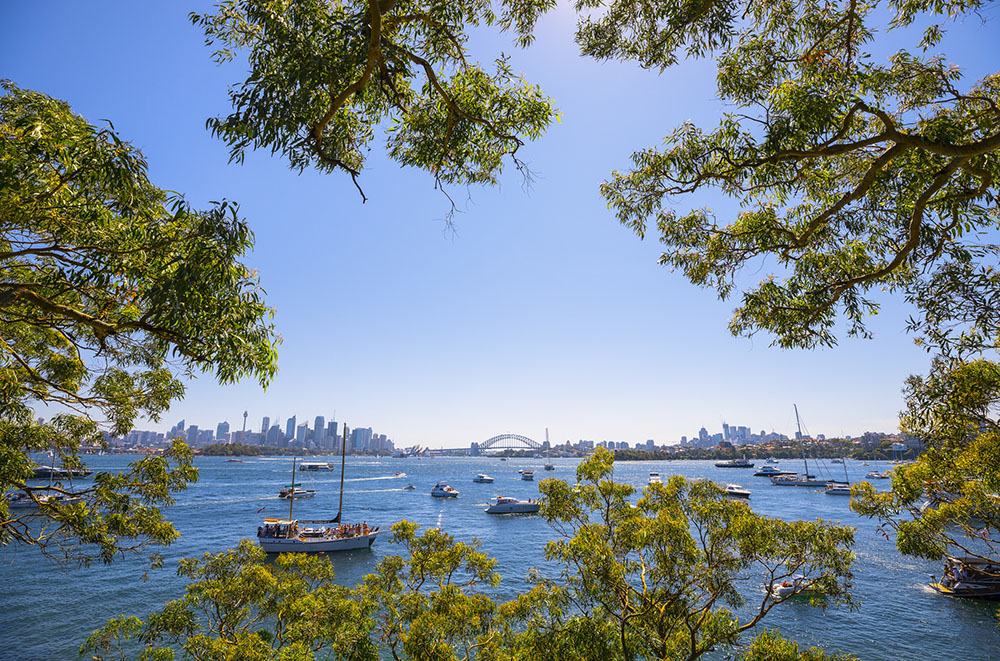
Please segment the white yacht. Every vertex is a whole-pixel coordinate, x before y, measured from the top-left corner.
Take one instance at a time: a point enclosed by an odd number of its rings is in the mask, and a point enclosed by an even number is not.
[[[317,492],[313,489],[305,489],[295,485],[289,485],[279,491],[278,498],[285,499],[292,499],[299,500],[299,499],[315,497]]]
[[[438,482],[433,488],[431,492],[431,496],[444,498],[451,497],[456,497],[460,494],[458,491],[447,484],[443,482]]]
[[[333,470],[333,467],[329,463],[323,462],[304,462],[299,465],[298,471],[318,471]]]
[[[471,480],[475,483],[494,483],[495,478],[483,473],[479,473]]]
[[[879,471],[872,471],[866,474],[866,479],[888,479],[891,477],[888,472],[882,473],[877,472]]]
[[[648,482],[649,485],[660,483],[662,482],[660,474],[657,472],[650,472]]]
[[[756,477],[764,477],[787,476],[796,475],[796,471],[788,471],[779,469],[771,465],[764,465],[752,475]]]
[[[740,485],[734,484],[727,484],[725,488],[726,495],[730,497],[750,499],[751,492]]]
[[[851,496],[850,484],[835,482],[830,481],[827,485],[825,492],[828,495],[842,495]]]
[[[494,502],[490,502],[484,511],[488,513],[495,514],[530,513],[537,513],[540,507],[539,503],[533,500],[519,500],[513,497],[497,496]]]
[[[521,479],[527,481],[534,481],[534,474],[532,470],[528,469],[524,469],[521,473]]]

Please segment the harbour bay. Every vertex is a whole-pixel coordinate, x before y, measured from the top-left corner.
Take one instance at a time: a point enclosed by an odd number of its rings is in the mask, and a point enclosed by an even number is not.
[[[227,462],[224,458],[204,457],[196,459],[201,478],[164,511],[182,533],[179,541],[164,550],[165,566],[143,582],[146,565],[140,558],[126,557],[109,566],[63,567],[45,559],[29,548],[9,546],[0,550],[5,589],[0,599],[0,649],[16,652],[18,659],[72,659],[86,636],[110,618],[121,614],[143,616],[183,592],[184,582],[173,574],[177,559],[230,549],[242,538],[253,538],[264,516],[287,516],[288,503],[275,497],[279,488],[288,483],[291,458],[246,458],[243,463]],[[849,652],[865,660],[913,658],[992,659],[1000,644],[993,603],[943,597],[928,587],[930,574],[940,575],[941,564],[901,556],[873,522],[849,511],[848,500],[808,489],[774,488],[766,478],[753,478],[750,471],[715,468],[710,461],[641,462],[617,462],[614,480],[644,487],[650,472],[713,480],[722,484],[736,481],[751,491],[750,506],[759,513],[786,519],[826,519],[857,527],[853,593],[861,605],[858,610],[816,608],[800,601],[783,604],[766,617],[763,626],[779,628],[787,637],[834,652]],[[464,542],[475,537],[496,561],[503,580],[495,596],[510,597],[527,588],[525,577],[532,566],[551,576],[558,570],[543,561],[543,547],[555,534],[539,516],[490,516],[483,512],[488,500],[499,494],[523,499],[538,497],[537,482],[521,481],[518,469],[534,469],[539,480],[551,477],[574,482],[576,460],[553,459],[554,471],[541,471],[545,459],[446,458],[404,459],[350,457],[347,461],[343,520],[387,527],[403,517],[426,527],[437,526]],[[299,474],[297,479],[319,494],[294,504],[296,517],[322,518],[336,513],[340,474],[338,470]],[[382,536],[371,549],[331,555],[338,582],[354,586],[384,556],[401,552]],[[96,471],[121,469],[133,457],[113,455],[88,457],[88,465]],[[428,493],[437,481],[446,481],[461,492],[458,498],[436,499]],[[846,465],[851,482],[859,480],[872,468],[849,460]],[[496,477],[494,484],[474,484],[471,479],[480,471]],[[832,478],[843,477],[842,466],[825,466]],[[790,460],[780,466],[799,468]]]

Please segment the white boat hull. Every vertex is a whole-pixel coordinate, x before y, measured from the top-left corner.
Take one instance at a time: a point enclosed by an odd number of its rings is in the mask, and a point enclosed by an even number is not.
[[[323,553],[362,549],[370,547],[374,542],[378,534],[378,530],[367,534],[341,538],[332,538],[323,537],[307,539],[293,538],[258,538],[258,543],[265,552],[272,553],[292,552],[297,553]]]
[[[484,510],[486,513],[495,514],[518,514],[537,513],[541,507],[536,503],[519,503],[517,504],[510,504],[492,505]]]

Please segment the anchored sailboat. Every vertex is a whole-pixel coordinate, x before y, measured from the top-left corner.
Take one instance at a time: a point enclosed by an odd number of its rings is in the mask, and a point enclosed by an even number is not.
[[[798,434],[805,472],[804,475],[795,475],[775,476],[770,478],[773,485],[782,486],[817,487],[826,487],[828,480],[817,480],[815,475],[810,475],[808,471],[808,464],[802,441],[801,424],[799,415],[797,409],[797,405],[793,405],[795,411]]]
[[[342,451],[340,490],[338,513],[334,518],[327,520],[297,520],[293,518],[294,498],[289,499],[289,511],[287,519],[265,518],[263,525],[258,527],[257,535],[259,544],[263,550],[269,553],[289,552],[312,553],[324,553],[366,548],[372,545],[380,531],[379,527],[369,527],[367,523],[355,524],[341,524],[343,500],[344,473],[346,460],[346,443],[348,428],[345,424]],[[304,527],[299,524],[339,524],[331,527]],[[294,484],[295,472],[295,460],[293,459],[292,478]]]

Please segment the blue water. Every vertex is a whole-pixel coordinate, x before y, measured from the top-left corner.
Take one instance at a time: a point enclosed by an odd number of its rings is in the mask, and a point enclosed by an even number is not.
[[[10,546],[0,549],[0,571],[4,589],[0,597],[0,658],[35,659],[75,659],[80,642],[109,618],[121,614],[144,616],[166,601],[182,595],[184,582],[173,574],[177,559],[231,548],[241,538],[254,536],[263,516],[284,516],[289,505],[275,496],[279,487],[290,482],[289,458],[247,458],[244,463],[227,463],[224,458],[197,458],[200,477],[166,513],[180,531],[181,539],[163,551],[167,564],[146,583],[140,579],[147,566],[139,559],[125,558],[112,565],[80,569],[57,566],[29,548]],[[620,462],[615,466],[615,480],[644,486],[650,471],[738,483],[752,490],[751,507],[759,513],[790,519],[823,519],[857,526],[854,594],[861,603],[860,610],[813,608],[806,603],[787,603],[768,614],[763,623],[804,644],[857,655],[860,659],[940,659],[983,660],[1000,658],[1000,634],[994,614],[996,603],[940,597],[927,586],[929,575],[941,572],[938,564],[901,556],[873,522],[849,512],[847,498],[828,496],[810,489],[773,486],[744,470],[718,469],[706,461]],[[576,460],[554,459],[555,472],[542,471],[543,459],[501,461],[493,458],[379,459],[349,457],[345,490],[345,520],[387,526],[402,518],[441,528],[463,540],[478,537],[484,550],[496,558],[502,575],[501,596],[510,596],[524,589],[528,568],[543,566],[542,548],[555,534],[539,516],[495,517],[482,512],[486,500],[499,493],[524,498],[537,496],[537,483],[519,480],[518,468],[533,468],[537,479],[553,477],[574,481]],[[298,474],[306,487],[318,490],[318,497],[294,503],[296,518],[319,518],[336,513],[339,471]],[[369,550],[332,555],[338,581],[352,586],[387,554],[401,552],[382,538]],[[124,456],[87,457],[94,470],[119,470],[131,459]],[[437,480],[445,480],[462,492],[458,499],[435,499],[428,492]],[[859,480],[872,468],[848,461],[851,480]],[[470,479],[479,471],[498,478],[494,484],[473,484]],[[829,466],[834,477],[842,477],[842,466]],[[783,461],[781,465],[799,469],[797,462]],[[416,491],[401,490],[412,482]],[[392,477],[399,470],[407,476]]]

